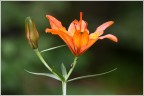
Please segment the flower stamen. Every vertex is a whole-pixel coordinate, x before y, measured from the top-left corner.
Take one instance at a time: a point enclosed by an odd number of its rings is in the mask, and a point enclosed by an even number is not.
[[[81,31],[82,22],[82,18],[83,14],[84,13],[80,12],[80,29]]]

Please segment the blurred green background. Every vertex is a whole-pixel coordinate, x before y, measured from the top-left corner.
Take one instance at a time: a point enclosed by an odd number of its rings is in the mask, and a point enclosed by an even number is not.
[[[129,95],[133,94],[134,95],[143,94],[143,1],[131,1],[125,2],[119,1],[98,1],[70,1],[47,1],[39,2],[41,1],[34,2],[6,1],[2,1],[1,4],[1,35],[1,55],[2,53],[1,62],[1,94],[10,95],[47,95],[45,94],[51,95],[55,94],[60,95],[61,93],[61,83],[52,79],[48,77],[31,75],[23,70],[26,69],[35,72],[49,72],[37,57],[33,50],[29,46],[25,37],[25,17],[30,16],[35,23],[40,36],[39,43],[39,50],[43,50],[52,47],[64,44],[66,44],[57,36],[45,33],[45,28],[50,27],[48,21],[45,16],[47,14],[51,15],[55,17],[62,22],[63,26],[67,28],[71,22],[75,19],[79,19],[79,14],[81,10],[84,14],[83,19],[88,22],[88,28],[90,32],[94,32],[96,28],[103,23],[110,20],[116,21],[112,26],[105,30],[105,34],[113,34],[118,37],[119,41],[118,43],[114,43],[114,42],[107,39],[99,40],[88,50],[79,58],[78,63],[70,78],[71,78],[83,75],[100,73],[108,71],[114,68],[118,68],[117,70],[111,73],[104,75],[92,78],[84,79],[68,83],[68,88],[67,93],[70,95],[109,95]],[[59,72],[62,61],[66,65],[68,70],[73,60],[73,56],[67,46],[58,49],[47,52],[42,54],[50,66],[54,66]]]

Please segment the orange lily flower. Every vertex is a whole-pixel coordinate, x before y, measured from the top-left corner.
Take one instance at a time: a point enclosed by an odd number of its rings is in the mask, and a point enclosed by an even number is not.
[[[62,26],[61,22],[52,16],[50,15],[46,15],[46,17],[49,21],[51,26],[51,29],[47,28],[46,29],[45,31],[48,32],[53,33],[51,34],[59,35],[62,40],[63,38],[63,40],[68,46],[72,53],[76,56],[78,56],[82,54],[95,43],[98,39],[102,39],[107,38],[115,42],[119,41],[118,40],[117,37],[111,34],[108,34],[104,36],[100,36],[105,32],[103,31],[114,23],[113,21],[109,21],[99,26],[94,33],[89,34],[89,30],[87,29],[87,25],[88,25],[86,21],[82,20],[82,15],[83,15],[81,11],[80,13],[80,20],[78,21],[79,20],[74,20],[70,25],[68,29],[68,32],[65,27]]]

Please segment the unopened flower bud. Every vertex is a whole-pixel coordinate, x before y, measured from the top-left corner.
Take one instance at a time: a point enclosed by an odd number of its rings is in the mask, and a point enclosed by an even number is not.
[[[25,29],[26,35],[28,42],[29,43],[31,48],[36,49],[38,48],[38,40],[39,36],[38,32],[34,23],[30,18],[31,17],[27,17],[25,21]]]

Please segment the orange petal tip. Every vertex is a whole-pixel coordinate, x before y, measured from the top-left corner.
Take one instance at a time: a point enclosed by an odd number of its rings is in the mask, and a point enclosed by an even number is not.
[[[110,26],[115,22],[113,21],[110,21],[106,22],[99,26],[96,30],[97,31],[102,31],[109,27]]]
[[[50,15],[46,15],[46,18],[50,18],[51,16]]]
[[[46,28],[45,31],[46,33],[49,32],[49,28]]]
[[[107,34],[107,35],[99,37],[99,39],[105,39],[106,38],[111,40],[115,42],[119,42],[118,41],[117,37],[111,34]]]

